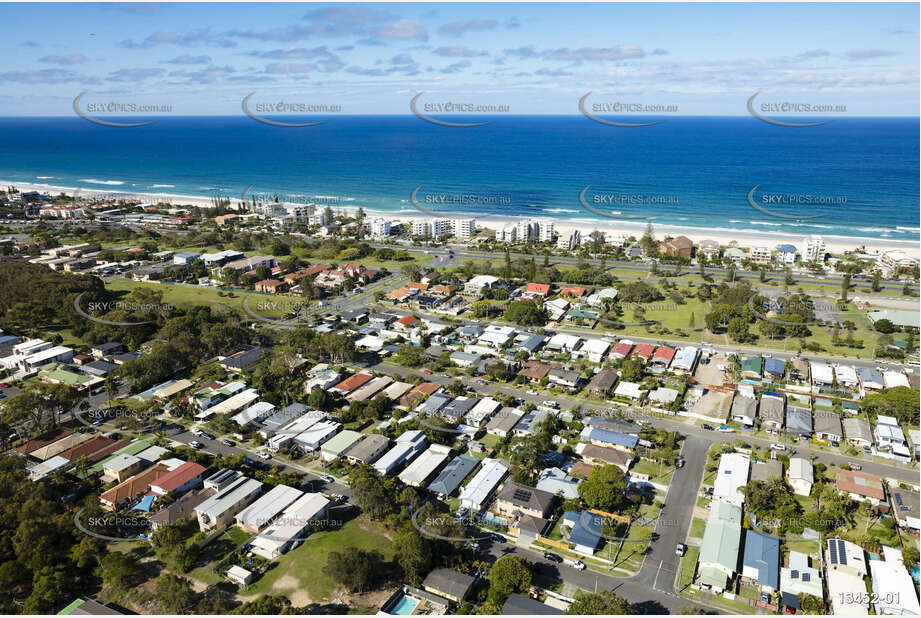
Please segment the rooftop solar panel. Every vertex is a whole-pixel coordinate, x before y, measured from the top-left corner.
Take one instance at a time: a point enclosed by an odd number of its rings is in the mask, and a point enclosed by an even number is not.
[[[795,570],[791,570],[791,578],[794,579],[798,579],[799,577],[799,571],[794,569]]]
[[[845,549],[844,541],[839,539],[838,541],[838,551],[840,564],[845,565],[847,564],[846,550]]]
[[[531,498],[532,492],[522,489],[515,489],[513,496],[516,501],[528,502]]]
[[[803,582],[809,582],[810,580],[810,574],[808,573],[803,573],[801,578]]]
[[[894,497],[896,502],[898,506],[902,506],[903,504],[903,500],[900,494],[896,493]]]

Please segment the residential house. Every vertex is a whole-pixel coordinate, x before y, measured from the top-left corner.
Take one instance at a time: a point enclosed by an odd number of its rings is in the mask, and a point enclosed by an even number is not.
[[[799,457],[790,458],[787,481],[793,489],[794,493],[804,496],[809,496],[814,482],[814,472],[812,462],[806,459]]]
[[[671,363],[671,372],[681,374],[691,374],[693,373],[700,354],[699,348],[692,346],[682,346],[675,352],[674,357]]]
[[[743,377],[759,379],[762,377],[763,359],[759,356],[748,356],[743,358],[740,374]]]
[[[548,378],[551,384],[564,389],[572,389],[577,387],[581,380],[581,376],[578,372],[567,370],[560,368],[554,368],[549,371]]]
[[[781,567],[780,572],[780,591],[785,605],[790,602],[795,610],[799,605],[798,594],[808,594],[820,599],[824,598],[821,574],[817,569],[811,567],[809,555],[791,549],[789,553],[789,567]],[[795,604],[792,599],[796,599]]]
[[[457,604],[463,602],[470,592],[476,580],[473,576],[445,568],[437,568],[430,572],[422,582],[422,588],[426,591],[437,595]]]
[[[373,467],[379,473],[383,475],[390,475],[402,464],[413,459],[416,455],[424,450],[428,445],[428,441],[424,433],[419,430],[409,430],[397,437],[395,445],[374,463]]]
[[[546,518],[549,513],[556,499],[555,494],[510,481],[503,488],[496,496],[495,509],[499,514],[509,516],[517,516],[523,514],[539,518]]]
[[[772,357],[764,359],[764,376],[767,377],[778,380],[783,380],[785,373],[785,363],[780,359]]]
[[[646,391],[642,390],[638,383],[622,380],[617,386],[614,392],[615,396],[628,398],[634,400],[640,400]]]
[[[602,536],[602,517],[586,511],[567,511],[563,516],[561,525],[569,529],[568,541],[573,547],[573,551],[584,556],[592,556],[600,545]]]
[[[758,400],[740,396],[737,394],[733,400],[730,414],[732,420],[736,421],[747,427],[752,427],[757,417],[757,408]]]
[[[230,523],[235,515],[254,502],[261,492],[263,484],[257,480],[242,476],[235,478],[216,493],[196,507],[195,511],[201,531],[207,532]]]
[[[780,539],[775,537],[750,529],[745,531],[745,543],[742,562],[743,566],[741,576],[743,580],[748,580],[755,584],[761,592],[775,593],[779,588]]]
[[[304,492],[298,489],[284,485],[277,485],[261,496],[234,516],[236,523],[244,530],[253,534],[257,533],[267,526],[290,505],[302,496]]]
[[[851,498],[860,502],[869,500],[874,506],[878,506],[885,496],[882,481],[880,477],[862,472],[837,468],[836,473],[836,487],[838,491],[846,494]]]
[[[788,406],[785,421],[785,430],[789,433],[799,434],[805,438],[811,438],[813,433],[813,424],[812,413],[807,409],[792,406]]]
[[[588,392],[594,395],[604,397],[610,394],[618,379],[618,375],[612,370],[604,369],[594,375],[587,388]]]
[[[850,444],[861,448],[866,447],[871,447],[873,444],[873,435],[868,422],[859,418],[845,418],[842,423],[844,436]]]
[[[461,484],[476,468],[479,464],[479,460],[474,457],[466,455],[458,455],[447,464],[433,481],[428,485],[427,489],[441,499],[445,499],[454,494]]]
[[[836,445],[839,444],[843,437],[843,430],[840,417],[837,413],[817,410],[814,415],[814,432],[817,439],[826,440]]]
[[[424,486],[437,474],[450,458],[451,452],[451,447],[438,444],[432,444],[397,476],[405,485],[417,487]]]
[[[538,481],[536,485],[537,489],[560,497],[565,500],[578,498],[578,486],[582,480],[569,475],[561,469],[557,467],[551,467],[541,471]]]
[[[675,356],[676,350],[668,346],[660,346],[655,351],[652,357],[652,365],[668,368]]]
[[[698,574],[700,584],[716,592],[721,592],[729,587],[729,583],[735,575],[738,563],[742,529],[742,510],[740,506],[720,501],[713,501],[711,505],[698,558]]]
[[[904,449],[907,445],[905,438],[897,419],[895,417],[883,415],[878,415],[874,435],[875,442],[880,450],[897,450]]]
[[[783,464],[778,460],[770,459],[763,462],[756,461],[752,463],[750,477],[750,481],[767,481],[772,478],[783,478]]]
[[[472,511],[479,512],[486,504],[492,494],[508,473],[508,468],[498,460],[487,458],[482,461],[481,469],[460,493],[460,504]]]
[[[671,256],[691,259],[693,250],[693,242],[685,236],[679,236],[667,240],[659,245],[659,252]]]
[[[740,489],[748,483],[748,477],[750,469],[750,456],[740,453],[724,453],[720,458],[717,474],[713,484],[713,496],[715,501],[732,504],[740,508],[744,502],[744,496]]]
[[[520,410],[507,407],[503,407],[488,423],[486,427],[487,434],[488,433],[502,437],[506,437],[511,433],[525,414]]]
[[[762,396],[759,403],[759,415],[762,427],[767,431],[778,432],[782,431],[784,427],[785,416],[785,402],[784,395],[777,393],[762,392]]]
[[[548,376],[548,375],[553,366],[535,361],[526,361],[518,373],[519,376],[522,376],[532,382],[539,382]]]
[[[378,434],[370,434],[346,449],[342,454],[352,465],[371,464],[375,462],[389,449],[390,441],[388,437]]]

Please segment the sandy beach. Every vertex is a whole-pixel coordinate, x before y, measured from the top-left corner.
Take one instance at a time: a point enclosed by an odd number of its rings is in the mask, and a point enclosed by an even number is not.
[[[758,230],[706,229],[684,226],[661,224],[652,221],[655,237],[660,240],[667,236],[684,235],[696,243],[709,239],[725,246],[735,243],[740,247],[774,247],[779,244],[792,244],[801,250],[807,235],[800,235],[783,232],[771,232]],[[185,205],[207,208],[212,206],[212,197],[164,193],[143,193],[111,189],[72,187],[0,180],[0,186],[15,186],[21,191],[63,192],[70,194],[77,190],[83,196],[116,199],[134,198],[144,202],[165,201],[178,207]],[[921,258],[921,242],[867,237],[822,235],[829,252],[836,253],[863,248],[865,252],[876,253],[899,249],[917,259]],[[646,229],[646,222],[584,219],[568,219],[543,216],[534,216],[534,221],[553,220],[557,233],[568,234],[577,229],[584,235],[596,230],[620,235],[640,237]],[[353,211],[362,206],[368,216],[388,218],[395,221],[409,221],[432,218],[426,214],[376,210],[354,203],[347,206],[336,206],[335,210]],[[521,220],[526,217],[492,215],[487,217],[476,216],[478,227],[498,229]],[[231,208],[241,201],[231,197]],[[459,219],[472,216],[458,214]],[[449,213],[445,213],[444,218],[453,218]]]

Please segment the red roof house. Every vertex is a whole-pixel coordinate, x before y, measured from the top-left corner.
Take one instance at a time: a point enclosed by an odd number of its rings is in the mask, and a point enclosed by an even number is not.
[[[393,323],[400,326],[398,327],[407,328],[418,322],[418,318],[411,315],[407,315],[400,318]]]
[[[677,350],[668,346],[660,346],[655,352],[652,359],[652,364],[660,364],[668,368],[674,357]]]
[[[633,344],[631,343],[620,342],[613,347],[609,355],[612,358],[619,359],[623,359],[627,357],[630,353],[633,348]]]
[[[201,485],[201,479],[207,468],[195,462],[186,462],[151,484],[151,491],[156,494],[161,495],[165,495],[174,492],[181,493]]]
[[[549,295],[550,289],[550,285],[548,284],[534,283],[532,282],[527,284],[526,291],[527,294],[541,296],[545,297]]]
[[[357,373],[340,382],[330,389],[331,391],[335,391],[342,394],[350,393],[363,385],[372,379],[372,375],[361,373]]]
[[[655,346],[648,344],[638,344],[634,349],[632,355],[640,358],[647,362],[649,361],[653,354],[655,349]]]

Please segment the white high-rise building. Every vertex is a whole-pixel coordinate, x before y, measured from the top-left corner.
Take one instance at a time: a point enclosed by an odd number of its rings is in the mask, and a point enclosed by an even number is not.
[[[539,224],[531,219],[519,221],[516,225],[517,229],[517,240],[521,242],[527,242],[537,237],[539,233]]]
[[[444,235],[453,233],[453,228],[451,220],[443,219],[431,219],[431,236],[435,237],[439,237]]]
[[[428,221],[424,220],[412,220],[412,235],[418,237],[426,237],[430,235],[430,226]]]
[[[318,208],[314,207],[312,212],[308,211],[307,221],[309,226],[325,226],[332,223],[327,216],[327,212],[326,208]]]
[[[544,220],[539,223],[539,234],[538,239],[542,242],[552,242],[555,234],[554,222],[550,220]]]
[[[454,236],[460,239],[467,239],[471,238],[475,235],[476,223],[476,219],[454,219],[452,222],[452,229]]]
[[[390,220],[380,217],[372,219],[370,223],[370,232],[372,237],[378,238],[382,238],[390,235],[392,225]]]
[[[824,259],[826,251],[826,247],[823,237],[816,235],[811,235],[805,242],[802,254],[802,259],[804,263],[809,263],[813,262],[824,263]]]
[[[518,229],[516,225],[511,225],[503,228],[500,232],[500,240],[507,243],[513,243],[517,241],[517,235]]]
[[[569,235],[561,235],[558,240],[557,247],[566,250],[572,250],[578,247],[581,242],[581,235],[579,230],[573,230]]]

